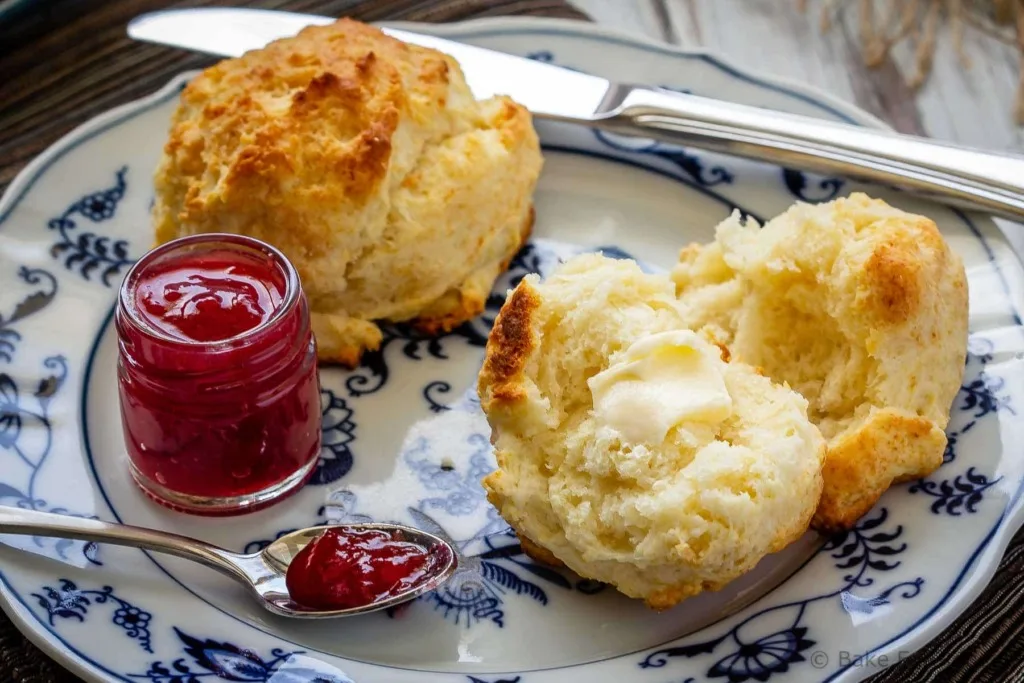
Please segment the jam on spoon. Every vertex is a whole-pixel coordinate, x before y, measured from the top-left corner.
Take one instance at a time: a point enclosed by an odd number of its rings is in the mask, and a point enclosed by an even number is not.
[[[337,528],[330,528],[303,548],[290,563],[286,576],[286,583],[290,597],[300,606],[316,610],[336,610],[362,607],[394,598],[408,592],[435,575],[438,563],[448,564],[451,560],[450,551],[445,555],[446,548],[435,548],[433,555],[422,545],[403,540],[402,536],[378,529]]]
[[[228,577],[245,585],[263,607],[277,615],[305,619],[317,619],[350,617],[396,607],[437,588],[452,577],[458,569],[458,558],[454,546],[442,537],[416,528],[394,524],[363,524],[324,526],[300,529],[284,535],[257,553],[240,554],[194,539],[157,530],[4,506],[0,506],[0,533],[29,535],[84,540],[146,549],[194,561],[221,572]],[[413,545],[430,558],[422,566],[427,572],[421,575],[417,570],[405,574],[410,580],[397,580],[401,587],[391,587],[394,595],[351,608],[333,608],[317,609],[298,604],[288,591],[289,567],[307,547],[325,534],[335,532],[363,543],[370,537],[359,535],[364,531],[372,531],[400,544],[398,554],[406,554],[404,546]],[[323,547],[331,547],[329,539]],[[377,541],[368,544],[376,548]]]

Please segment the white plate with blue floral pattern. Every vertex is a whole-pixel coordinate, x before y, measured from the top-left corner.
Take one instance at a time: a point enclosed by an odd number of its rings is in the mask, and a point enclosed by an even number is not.
[[[240,588],[206,569],[141,551],[38,538],[5,538],[0,547],[0,590],[7,613],[37,644],[87,680],[188,683],[207,680],[261,681],[501,683],[714,681],[857,681],[905,655],[935,635],[970,604],[993,574],[1006,545],[1022,521],[1024,404],[1021,264],[992,222],[872,186],[869,193],[934,218],[968,268],[972,331],[962,390],[953,405],[945,464],[929,478],[895,487],[849,534],[823,542],[810,535],[719,593],[703,595],[659,615],[594,582],[529,562],[485,498],[478,480],[493,466],[487,432],[472,390],[489,326],[507,288],[529,271],[547,272],[559,259],[586,249],[635,258],[652,270],[669,268],[681,245],[711,238],[713,226],[735,207],[758,218],[772,217],[796,200],[819,201],[856,189],[852,182],[541,122],[546,164],[538,190],[536,235],[497,284],[484,316],[439,339],[426,339],[401,326],[387,327],[382,348],[353,372],[323,371],[324,447],[314,480],[292,499],[249,516],[213,520],[176,514],[150,503],[128,480],[115,391],[115,345],[109,317],[124,269],[148,247],[151,177],[185,73],[156,94],[105,114],[77,129],[33,162],[10,186],[0,205],[0,504],[115,520],[193,535],[239,550],[258,548],[287,530],[338,519],[408,520],[409,505],[434,518],[473,558],[459,580],[395,613],[331,622],[295,622],[264,613]],[[756,105],[867,125],[880,125],[866,114],[816,91],[744,71],[710,54],[681,52],[577,23],[502,19],[443,26],[406,26],[627,81],[641,81]]]

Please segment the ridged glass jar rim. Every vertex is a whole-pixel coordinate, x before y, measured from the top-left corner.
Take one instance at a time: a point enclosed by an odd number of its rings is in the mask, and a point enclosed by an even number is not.
[[[118,307],[124,315],[119,317],[121,321],[150,338],[168,346],[195,352],[217,353],[231,351],[251,343],[254,338],[260,337],[290,315],[299,304],[302,296],[301,283],[296,269],[279,249],[256,238],[230,233],[204,233],[177,238],[151,250],[133,264],[124,277],[118,294]],[[135,290],[140,276],[150,267],[181,252],[202,249],[213,251],[220,247],[255,252],[269,258],[284,277],[285,290],[280,304],[268,318],[255,327],[223,340],[209,341],[188,340],[173,336],[151,324],[139,313],[135,297]]]

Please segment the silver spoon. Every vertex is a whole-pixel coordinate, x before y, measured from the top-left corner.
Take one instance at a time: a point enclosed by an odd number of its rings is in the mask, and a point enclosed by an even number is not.
[[[272,612],[283,616],[315,619],[348,617],[385,609],[414,599],[439,586],[453,575],[458,566],[457,553],[449,542],[433,534],[403,525],[370,523],[319,526],[295,531],[277,539],[260,552],[249,554],[235,553],[197,539],[140,527],[0,506],[0,534],[32,535],[101,542],[160,552],[195,561],[217,570],[246,585],[257,597],[262,606]],[[318,610],[299,605],[290,598],[285,581],[286,569],[299,551],[329,528],[384,531],[397,540],[413,543],[425,549],[435,560],[431,565],[431,574],[408,590],[389,598],[358,607],[335,610]]]

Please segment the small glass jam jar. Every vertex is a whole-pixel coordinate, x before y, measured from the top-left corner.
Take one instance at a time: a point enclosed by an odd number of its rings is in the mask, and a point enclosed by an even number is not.
[[[308,304],[295,269],[278,250],[258,240],[231,234],[204,234],[171,241],[148,253],[129,270],[120,290],[115,319],[119,347],[118,376],[120,407],[131,475],[146,494],[158,502],[179,511],[211,515],[234,514],[264,507],[301,488],[318,462],[321,440],[320,388]]]

